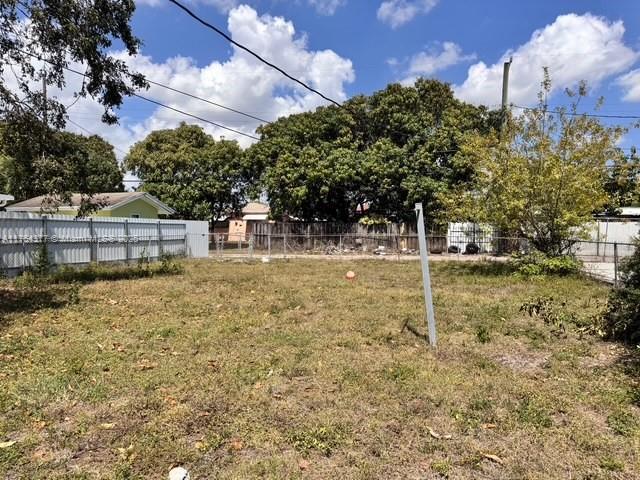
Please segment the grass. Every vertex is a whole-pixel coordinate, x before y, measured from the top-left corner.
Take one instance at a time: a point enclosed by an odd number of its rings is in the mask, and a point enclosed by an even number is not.
[[[65,301],[63,289],[24,303],[24,308],[0,309],[0,442],[16,441],[0,450],[0,477],[38,479],[162,479],[173,465],[183,464],[195,479],[276,478],[420,478],[627,479],[640,477],[637,354],[583,333],[572,323],[560,334],[542,320],[519,311],[522,303],[546,296],[564,300],[566,310],[584,320],[599,309],[608,292],[604,286],[578,277],[522,279],[490,266],[435,262],[432,270],[440,348],[429,350],[423,338],[402,327],[407,322],[422,335],[425,330],[419,264],[374,261],[334,262],[307,261],[260,263],[193,261],[178,275],[88,283],[75,288],[72,301]],[[343,278],[350,268],[359,276],[351,283]],[[15,292],[5,280],[0,292]]]

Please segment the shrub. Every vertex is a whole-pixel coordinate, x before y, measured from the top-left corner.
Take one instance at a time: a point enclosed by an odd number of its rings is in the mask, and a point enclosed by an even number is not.
[[[518,274],[529,277],[533,276],[552,275],[565,276],[579,273],[582,267],[582,262],[570,255],[556,256],[552,257],[538,251],[534,251],[527,254],[513,256],[510,263]]]
[[[600,320],[600,328],[606,338],[618,340],[634,344],[640,344],[640,239],[636,239],[636,252],[621,265],[622,288],[612,290],[609,295],[607,306]]]

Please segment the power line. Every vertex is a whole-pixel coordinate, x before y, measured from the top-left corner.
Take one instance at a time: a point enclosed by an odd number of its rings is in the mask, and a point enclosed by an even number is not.
[[[564,112],[556,110],[548,110],[544,113],[555,114],[562,114],[572,116],[580,116],[601,118],[624,119],[640,119],[640,116],[630,115],[619,115],[593,114],[573,112]],[[535,108],[516,105],[512,105],[512,107],[528,111],[534,111],[539,110]]]
[[[272,122],[250,114],[219,104],[209,100],[181,90],[160,83],[149,79],[145,79],[149,83],[186,96],[202,101],[223,109],[233,112],[258,121],[269,124]]]
[[[223,125],[173,107],[171,107],[161,102],[133,93],[132,95],[143,100],[199,120],[225,130],[256,140],[260,140],[260,138],[232,128]],[[193,97],[206,102],[214,104],[214,103],[207,100],[188,93],[177,90],[157,82],[150,82],[171,90]],[[89,75],[64,65],[60,65],[63,69],[86,78]],[[55,66],[55,63],[49,61],[29,52],[26,52],[18,49],[20,52]],[[253,116],[215,103],[215,105],[242,114],[260,121],[265,121]]]
[[[201,18],[188,8],[175,0],[168,0],[177,6],[198,22],[219,34],[232,44],[249,53],[263,63],[279,72],[286,77],[302,86],[306,89],[318,95],[322,98],[330,102],[339,107],[343,106],[340,103],[325,95],[310,86],[304,82],[294,77],[278,66],[266,60],[257,53],[245,46],[237,42],[231,37],[223,31]]]
[[[76,122],[69,118],[67,118],[67,121],[72,124],[79,128],[85,132],[92,136],[99,136],[99,135],[93,132],[92,132],[80,124]],[[114,145],[113,144],[113,148],[118,151],[124,155],[127,155],[127,152],[124,151],[118,147]]]
[[[242,135],[255,140],[260,140],[260,138],[225,126],[209,120],[176,108],[170,106],[163,103],[143,96],[135,93],[132,94],[132,95],[148,102],[153,103],[160,106],[176,112],[193,118],[237,134]]]

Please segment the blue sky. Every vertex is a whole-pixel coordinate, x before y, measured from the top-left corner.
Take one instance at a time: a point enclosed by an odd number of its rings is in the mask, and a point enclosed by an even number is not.
[[[387,0],[183,0],[190,8],[234,37],[332,97],[343,100],[355,94],[370,93],[398,80],[409,84],[418,76],[434,77],[453,84],[456,95],[467,101],[492,105],[499,103],[502,62],[512,53],[512,102],[523,105],[534,104],[543,65],[549,66],[558,93],[552,97],[552,103],[562,102],[562,90],[585,78],[594,87],[593,98],[603,94],[607,99],[601,113],[640,115],[640,2],[633,0],[603,1],[573,0],[553,1]],[[233,50],[224,39],[195,22],[167,0],[138,0],[133,25],[135,33],[144,41],[140,57],[126,60],[133,66],[155,80],[268,119],[317,107],[323,101],[297,88],[243,53]],[[154,107],[137,100],[127,100],[122,110],[123,117],[119,127],[106,127],[95,121],[96,107],[88,102],[72,109],[70,118],[103,135],[124,150],[155,128],[170,128],[183,119],[178,114]],[[148,92],[148,96],[251,134],[257,123],[154,87]],[[625,147],[640,140],[640,135],[633,131],[624,140]],[[210,133],[232,139],[236,136],[207,125]],[[250,141],[237,137],[245,147]]]

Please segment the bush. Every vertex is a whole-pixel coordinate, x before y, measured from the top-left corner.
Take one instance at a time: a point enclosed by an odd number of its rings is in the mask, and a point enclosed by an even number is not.
[[[565,276],[579,273],[582,267],[582,262],[574,257],[569,255],[557,256],[549,256],[537,250],[527,254],[513,256],[510,262],[511,266],[515,269],[516,273],[526,276],[533,276],[552,275]]]
[[[622,288],[612,290],[609,295],[607,306],[601,320],[600,328],[606,338],[613,339],[640,345],[640,239],[637,239],[635,253],[621,265]]]

